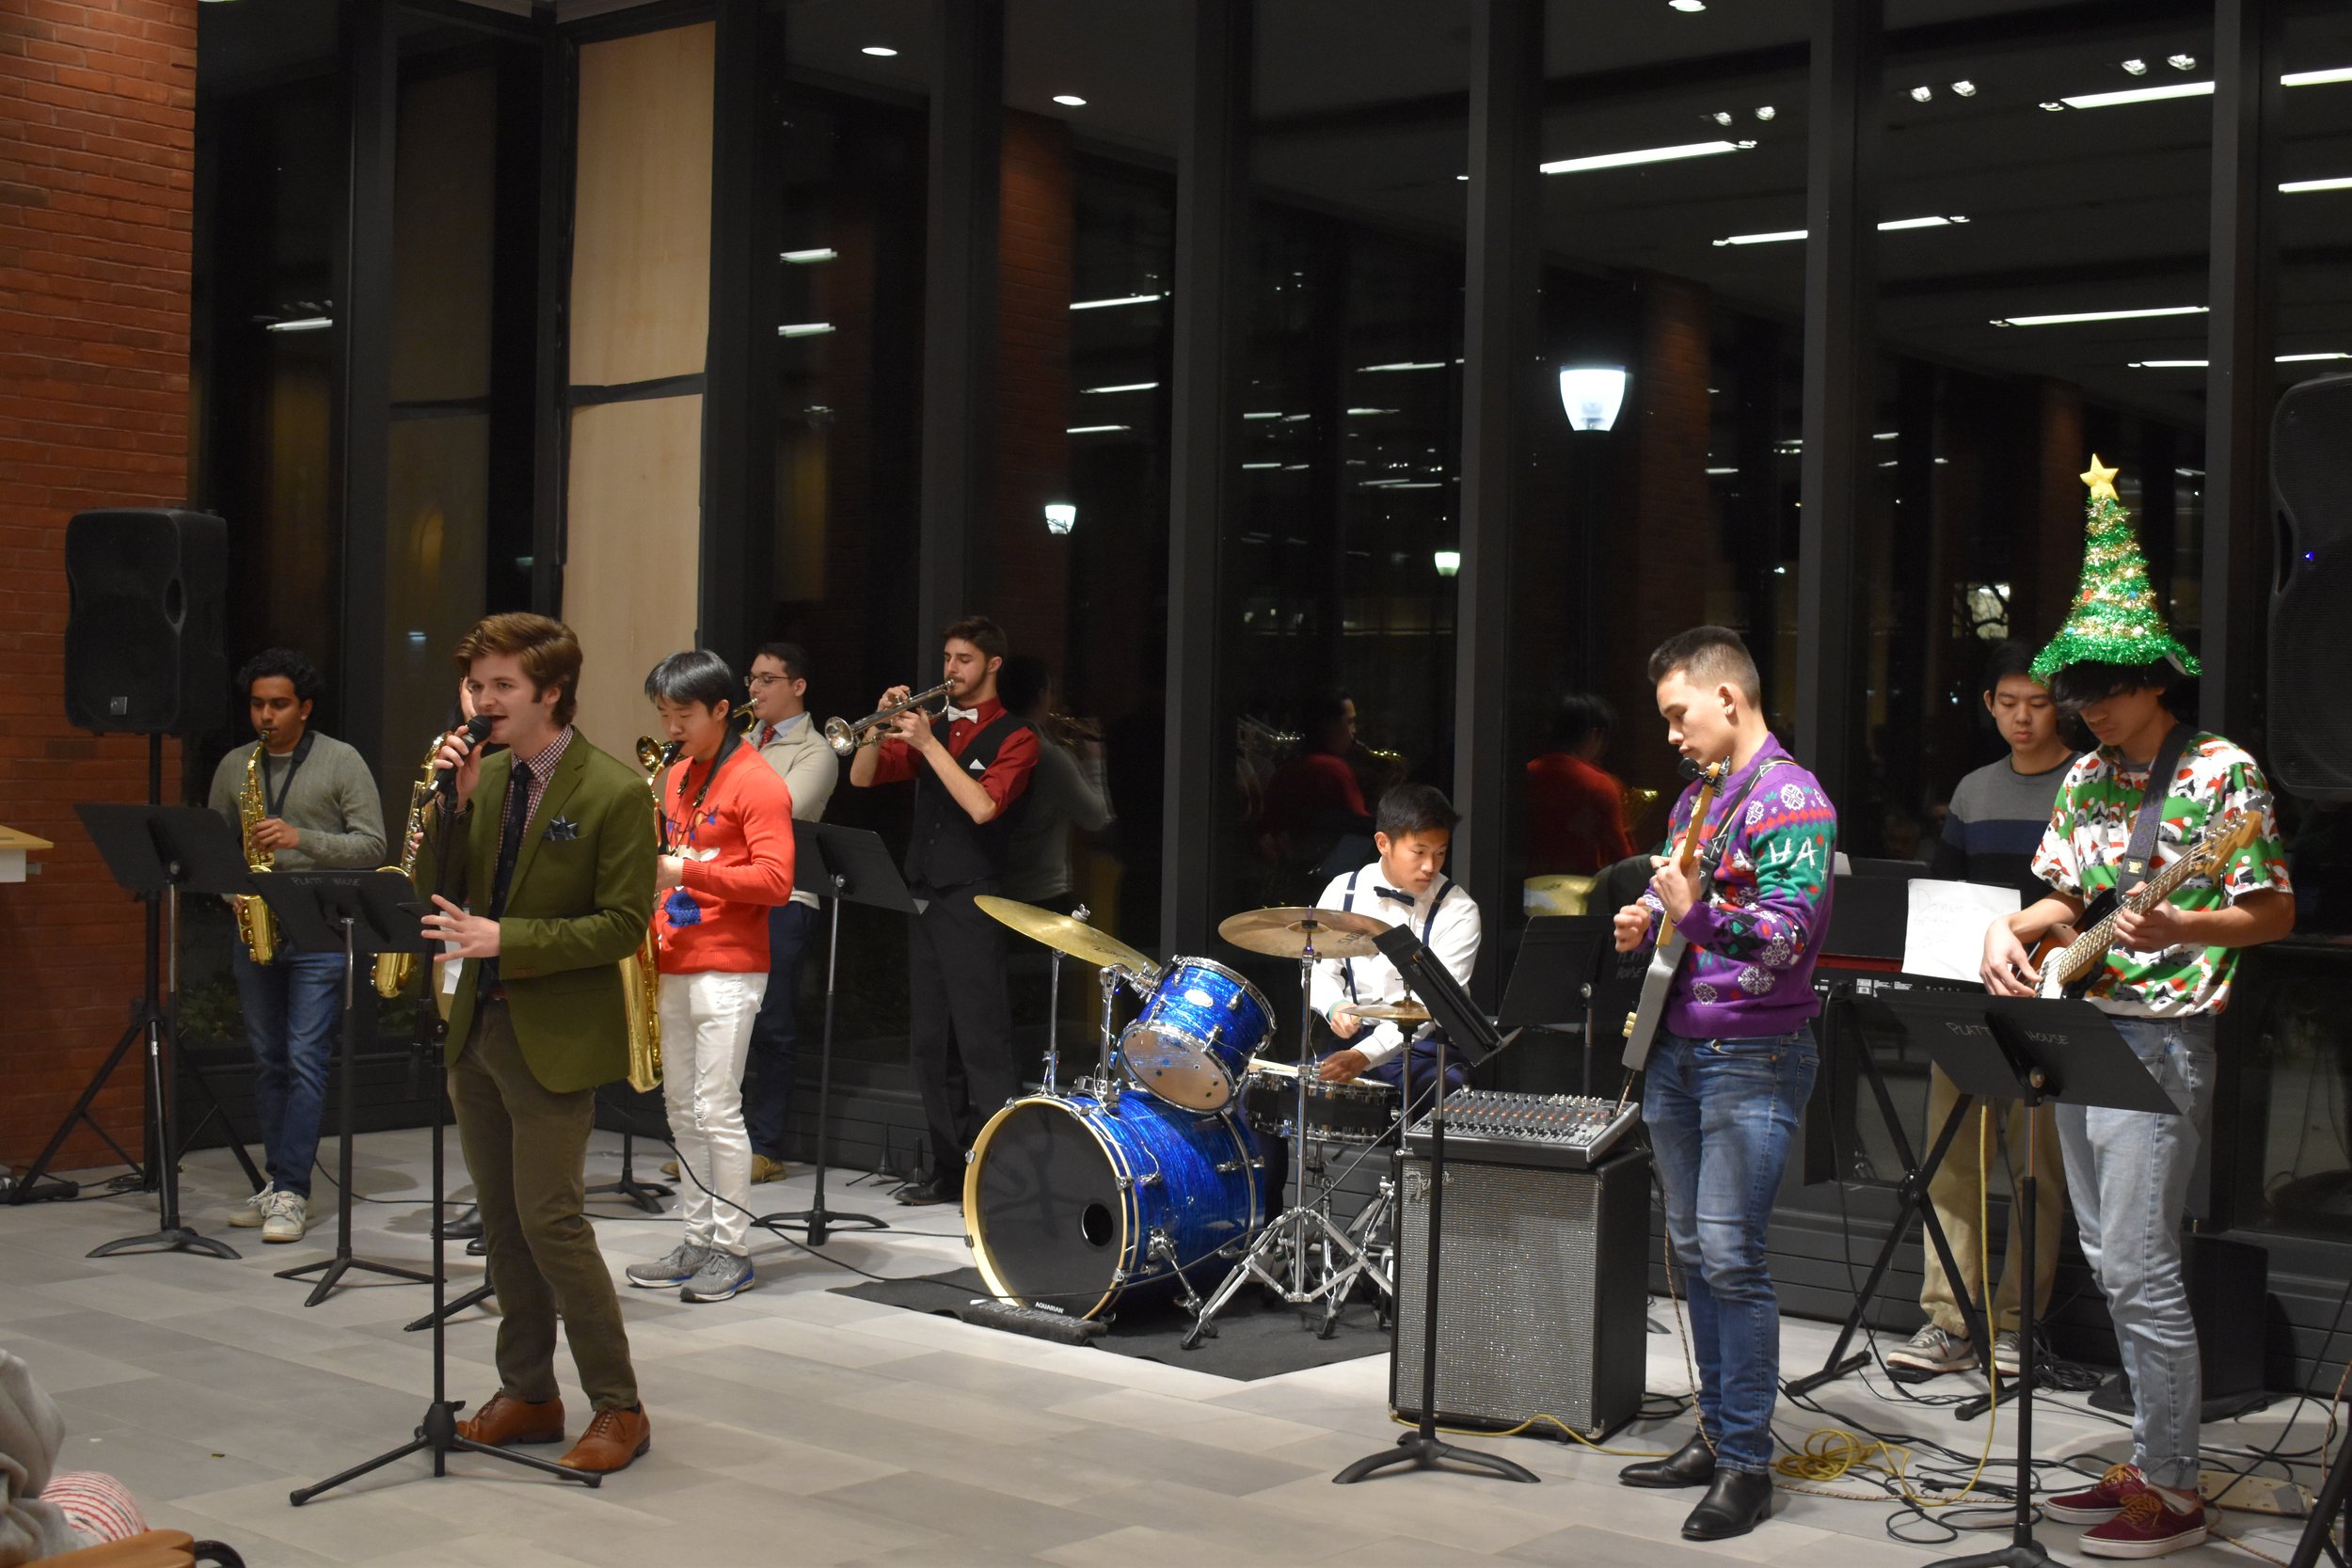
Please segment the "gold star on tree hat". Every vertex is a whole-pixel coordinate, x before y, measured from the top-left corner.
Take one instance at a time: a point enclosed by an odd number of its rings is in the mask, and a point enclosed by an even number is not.
[[[2119,470],[2104,467],[2094,452],[2089,471],[2079,476],[2089,488],[2086,546],[2079,587],[2065,625],[2032,662],[2031,675],[2045,686],[2058,670],[2074,664],[2093,661],[2126,666],[2169,662],[2187,675],[2201,673],[2198,659],[2169,633],[2149,579],[2148,567],[2130,516],[2112,484]]]

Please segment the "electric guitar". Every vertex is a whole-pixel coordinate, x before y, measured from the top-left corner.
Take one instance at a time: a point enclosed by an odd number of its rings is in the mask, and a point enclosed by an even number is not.
[[[2211,825],[2198,843],[2120,901],[2113,887],[2099,893],[2076,925],[2079,934],[2070,943],[2049,935],[2037,945],[2029,960],[2041,975],[2039,994],[2044,997],[2080,997],[2097,977],[2115,939],[2115,919],[2125,909],[2142,912],[2163,903],[2184,883],[2196,876],[2217,873],[2231,859],[2255,842],[2260,832],[2260,816],[2254,813],[2240,812]]]
[[[1665,924],[1645,975],[1636,1010],[1626,1020],[1623,1063],[1629,1071],[1641,1071],[1660,1026],[1673,982],[1690,944],[1677,927]],[[1730,771],[1727,761],[1703,767],[1686,760],[1683,770],[1702,783],[1683,838],[1674,856],[1686,875],[1691,874],[1696,864],[1698,845],[1710,809]],[[1707,879],[1702,878],[1694,888],[1694,901],[1707,897]]]

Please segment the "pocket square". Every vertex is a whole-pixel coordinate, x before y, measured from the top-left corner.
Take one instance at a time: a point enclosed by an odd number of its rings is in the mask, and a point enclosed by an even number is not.
[[[565,816],[558,816],[549,823],[545,835],[548,840],[561,842],[578,840],[580,827],[577,821]]]

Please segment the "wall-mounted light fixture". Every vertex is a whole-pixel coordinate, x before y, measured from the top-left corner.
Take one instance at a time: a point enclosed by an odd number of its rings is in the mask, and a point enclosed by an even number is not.
[[[1561,403],[1573,430],[1607,432],[1613,428],[1622,407],[1629,375],[1623,367],[1604,366],[1564,367],[1558,372]]]
[[[1461,552],[1454,550],[1438,550],[1433,553],[1433,563],[1438,574],[1441,578],[1452,578],[1457,576],[1461,562]]]
[[[1042,508],[1049,532],[1057,535],[1068,535],[1074,529],[1077,514],[1076,505],[1070,503],[1048,503]]]

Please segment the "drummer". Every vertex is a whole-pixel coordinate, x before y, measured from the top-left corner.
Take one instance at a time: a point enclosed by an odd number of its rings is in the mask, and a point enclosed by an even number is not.
[[[1407,784],[1392,787],[1380,799],[1375,816],[1375,862],[1331,879],[1317,906],[1364,914],[1391,925],[1408,925],[1458,981],[1468,986],[1482,939],[1482,920],[1474,902],[1443,870],[1457,816],[1444,793],[1426,784]],[[1395,1022],[1363,1020],[1345,1007],[1405,1002],[1409,994],[1396,967],[1383,955],[1317,961],[1311,977],[1311,1005],[1341,1042],[1341,1048],[1322,1058],[1317,1076],[1327,1083],[1366,1078],[1407,1088],[1406,1120],[1431,1085],[1444,1038],[1432,1022],[1411,1026],[1410,1035]],[[1447,1090],[1461,1086],[1470,1065],[1455,1047],[1446,1053]]]

